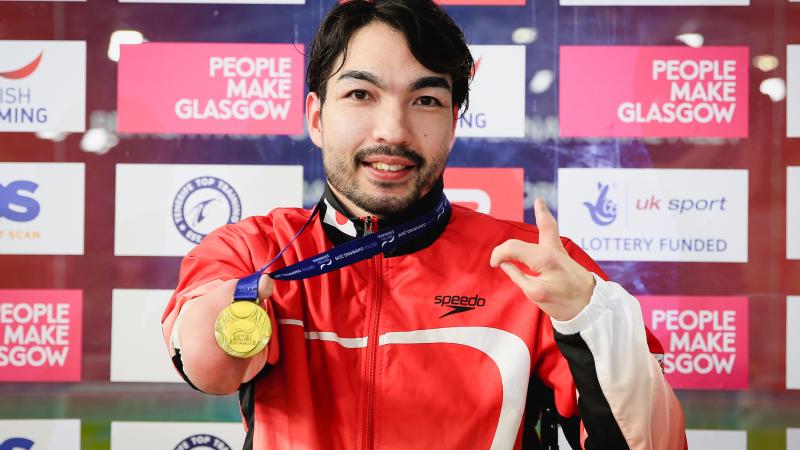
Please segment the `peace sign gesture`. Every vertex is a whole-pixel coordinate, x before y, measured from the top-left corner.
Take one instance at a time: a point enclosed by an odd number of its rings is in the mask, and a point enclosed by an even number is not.
[[[595,284],[594,276],[568,255],[560,239],[557,222],[541,198],[536,198],[534,205],[534,212],[539,232],[539,243],[535,244],[513,239],[509,240],[498,246],[493,250],[490,260],[491,267],[500,267],[523,292],[527,298],[534,302],[543,311],[555,320],[564,321],[572,319],[589,303]],[[523,272],[516,263],[529,268],[534,274],[530,275]]]

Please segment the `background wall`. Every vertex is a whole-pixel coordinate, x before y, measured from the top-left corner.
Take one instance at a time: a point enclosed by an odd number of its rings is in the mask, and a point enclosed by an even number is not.
[[[333,1],[308,0],[303,4],[165,4],[89,0],[85,2],[0,2],[0,225],[0,420],[0,449],[14,438],[31,439],[41,448],[77,449],[142,448],[136,439],[155,439],[144,448],[173,448],[211,434],[236,449],[242,442],[236,398],[204,396],[177,382],[164,351],[157,320],[177,279],[180,256],[194,244],[177,222],[192,220],[194,200],[177,201],[180,188],[203,176],[234,183],[235,198],[218,188],[200,192],[223,207],[210,223],[189,225],[198,232],[236,218],[237,200],[243,216],[265,213],[277,204],[313,205],[323,190],[321,159],[302,128],[302,50]],[[782,0],[757,0],[734,6],[699,0],[692,7],[668,0],[642,1],[662,6],[563,6],[555,0],[521,0],[514,6],[467,0],[470,5],[447,5],[480,61],[473,87],[474,104],[460,124],[449,167],[514,169],[503,172],[448,172],[448,189],[471,206],[532,222],[532,198],[542,195],[559,214],[563,233],[588,249],[609,275],[643,300],[647,322],[661,335],[690,429],[730,431],[723,434],[691,432],[692,449],[800,449],[800,297],[800,201],[800,140],[786,137],[800,134],[800,54],[787,63],[791,43],[800,45],[800,4]],[[206,72],[209,57],[224,54],[294,57],[288,119],[259,121],[272,127],[265,135],[256,121],[176,119],[171,96],[224,95],[225,81]],[[614,106],[629,101],[664,104],[675,81],[701,85],[729,82],[733,99],[693,97],[688,103],[736,107],[732,121],[691,121],[630,126]],[[108,57],[111,37],[116,30],[136,30],[150,43],[257,43],[294,44],[287,47],[243,47],[173,46],[138,54],[124,46],[120,64]],[[691,80],[689,68],[676,81],[652,74],[657,61],[732,61],[733,72]],[[669,208],[670,200],[692,200],[691,208],[681,212]],[[22,110],[47,109],[47,119],[25,118]],[[82,41],[86,44],[25,43],[12,41]],[[127,106],[118,108],[124,90],[130,91]],[[571,172],[567,168],[618,169]],[[31,423],[28,419],[71,419]],[[180,426],[149,422],[187,422]]]

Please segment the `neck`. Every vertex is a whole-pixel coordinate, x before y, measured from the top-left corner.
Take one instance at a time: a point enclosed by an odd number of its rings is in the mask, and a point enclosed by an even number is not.
[[[333,246],[339,245],[365,235],[366,231],[366,221],[364,217],[373,215],[368,211],[358,208],[342,195],[332,189],[330,185],[326,185],[326,189],[320,202],[322,225]],[[441,177],[432,187],[428,193],[418,199],[407,208],[401,211],[378,217],[377,230],[381,230],[408,222],[434,210],[438,206],[443,194],[443,182]],[[397,247],[385,256],[398,256],[411,253],[424,248],[433,243],[445,229],[450,219],[450,211],[448,208],[446,216],[442,217],[432,229],[419,238]],[[374,221],[370,227],[374,229]]]
[[[327,182],[327,187],[332,194],[342,211],[339,211],[351,218],[373,216],[383,219],[383,215],[375,214],[369,211],[367,211],[359,207],[347,197],[343,195]]]
[[[332,205],[348,218],[355,219],[361,217],[373,216],[379,218],[382,222],[397,223],[404,221],[419,215],[432,209],[437,205],[443,190],[443,182],[440,177],[429,190],[405,209],[400,211],[388,214],[377,214],[363,209],[354,204],[350,199],[343,195],[329,184],[325,185],[328,191],[335,201]]]

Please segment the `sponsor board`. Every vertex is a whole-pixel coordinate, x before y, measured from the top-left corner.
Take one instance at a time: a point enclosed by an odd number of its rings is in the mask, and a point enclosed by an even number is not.
[[[748,388],[748,299],[744,297],[639,296],[645,324],[661,342],[665,351],[663,363],[665,376],[674,389],[720,389],[735,390]]]
[[[561,234],[572,239],[596,260],[607,261],[627,261],[746,262],[748,247],[748,172],[743,170],[681,169],[570,169],[558,169],[558,217]]]
[[[0,293],[0,382],[15,381],[80,381],[82,354],[82,292],[78,290],[16,290],[2,289]]]
[[[800,329],[797,325],[800,321],[800,296],[788,296],[786,310],[786,389],[800,389]]]
[[[792,167],[787,167],[787,183],[786,181],[787,193],[786,197],[787,205],[786,215],[787,219],[786,227],[787,225],[786,251],[787,259],[800,259],[800,166],[794,166]]]
[[[230,423],[224,422],[111,422],[111,450],[171,449],[182,450],[231,450],[243,448],[245,435],[241,422]]]
[[[559,115],[560,137],[748,137],[748,47],[702,47],[562,46],[560,50]]]
[[[440,5],[455,5],[478,6],[482,5],[503,6],[522,6],[526,5],[525,0],[436,0],[436,3]]]
[[[750,4],[750,0],[560,0],[560,5],[565,6],[697,6],[701,5],[716,6],[746,6]]]
[[[800,45],[787,45],[787,137],[795,138],[800,136]]]
[[[525,129],[525,100],[526,96],[525,75],[525,45],[473,45],[469,47],[475,62],[473,79],[470,84],[469,109],[457,120],[456,137],[524,137]]]
[[[54,132],[81,132],[85,130],[86,52],[86,41],[26,41],[0,40],[0,52],[3,56],[0,62],[0,131],[21,132],[49,131]]]
[[[303,133],[303,47],[294,44],[170,43],[146,43],[121,46],[118,74],[118,131],[125,133],[266,134],[279,135]]]
[[[688,429],[686,432],[687,441],[689,449],[713,449],[736,450],[747,450],[747,432],[742,430],[712,430]]]
[[[83,163],[0,163],[0,254],[75,255],[84,253],[84,174],[85,168]]]
[[[55,419],[51,420],[37,419],[30,420],[0,420],[0,450],[80,450],[80,420],[74,419]]]
[[[786,444],[787,442],[786,449],[789,450],[800,450],[800,428],[788,428],[786,436]]]
[[[172,290],[114,289],[112,293],[111,365],[110,376],[112,382],[184,382],[173,366],[167,350],[161,327],[161,317],[172,294]]]
[[[301,5],[306,2],[303,0],[119,0],[120,3],[168,3],[215,4],[288,4]]]
[[[115,242],[115,254],[121,256],[183,256],[206,235],[220,226],[254,215],[265,215],[275,207],[300,207],[302,203],[303,178],[301,166],[217,165],[117,164],[116,181]]]
[[[447,168],[444,173],[445,193],[451,203],[461,205],[496,218],[506,220],[523,221],[524,205],[524,173],[522,168]]]
[[[689,449],[707,450],[712,449],[737,450],[747,450],[747,432],[735,430],[712,430],[686,429],[686,435]],[[558,435],[558,448],[569,449],[571,448],[560,426],[559,428]],[[800,450],[799,446],[796,450]],[[788,449],[793,447],[786,447]]]

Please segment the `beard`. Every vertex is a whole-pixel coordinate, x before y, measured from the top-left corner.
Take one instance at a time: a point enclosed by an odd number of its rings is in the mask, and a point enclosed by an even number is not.
[[[406,209],[427,193],[442,174],[447,161],[448,152],[444,152],[440,158],[426,160],[416,152],[405,147],[371,146],[357,151],[350,160],[335,151],[323,151],[323,164],[326,177],[334,190],[344,196],[359,208],[372,214],[380,216],[398,213]],[[392,195],[369,192],[356,175],[364,160],[373,155],[382,155],[402,157],[414,162],[415,166],[409,179],[401,183],[368,181],[371,184],[383,190],[394,191],[402,195]]]

